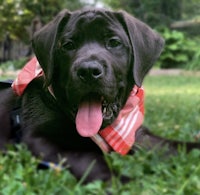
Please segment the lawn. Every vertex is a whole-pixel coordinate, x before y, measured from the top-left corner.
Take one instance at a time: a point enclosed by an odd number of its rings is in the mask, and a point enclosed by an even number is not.
[[[146,78],[144,85],[146,93],[145,105],[146,111],[145,124],[153,131],[162,135],[166,136],[170,138],[178,138],[182,140],[189,140],[193,141],[194,137],[200,130],[200,76],[193,76],[185,74],[181,75],[171,76],[150,76]]]
[[[77,181],[67,170],[63,171],[55,170],[37,170],[38,159],[32,157],[25,147],[19,146],[16,153],[12,148],[7,155],[0,154],[0,195],[75,195],[73,194],[99,195],[109,193],[115,195],[183,195],[198,195],[200,190],[200,165],[199,161],[200,153],[198,150],[194,150],[187,155],[183,148],[177,156],[163,159],[160,154],[153,152],[139,151],[133,156],[120,157],[118,154],[104,155],[112,170],[117,172],[119,176],[124,173],[134,179],[128,184],[120,184],[117,176],[113,178],[110,184],[106,184],[100,181],[93,182],[87,185],[82,185],[82,181]],[[177,76],[148,76],[145,80],[144,85],[146,93],[146,97],[145,104],[146,112],[144,124],[148,126],[154,133],[173,139],[193,141],[200,130],[200,77],[188,75],[181,75]]]

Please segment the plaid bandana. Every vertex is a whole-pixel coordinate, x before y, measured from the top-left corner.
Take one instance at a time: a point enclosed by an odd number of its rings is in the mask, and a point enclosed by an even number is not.
[[[17,77],[12,84],[12,87],[15,93],[19,96],[21,96],[28,85],[34,78],[39,77],[43,75],[43,71],[40,66],[38,62],[36,57],[34,57],[24,66],[20,72]]]
[[[144,89],[140,88],[135,85],[132,90],[123,109],[120,111],[118,116],[112,124],[105,128],[101,130],[95,135],[90,138],[105,152],[109,152],[114,151],[122,155],[127,154],[133,145],[135,141],[135,134],[138,128],[142,125],[144,117]],[[44,75],[43,71],[40,66],[35,56],[26,64],[20,72],[15,80],[12,85],[13,90],[17,95],[21,96],[29,83],[35,78]],[[54,96],[50,86],[49,91]]]

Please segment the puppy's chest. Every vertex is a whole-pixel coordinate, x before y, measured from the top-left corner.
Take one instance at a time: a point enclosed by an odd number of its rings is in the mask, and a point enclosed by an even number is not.
[[[64,150],[80,150],[95,151],[99,151],[99,149],[93,141],[89,138],[81,137],[78,133],[76,129],[75,124],[63,113],[58,111],[47,109],[46,107],[42,109],[38,110],[37,108],[30,106],[28,110],[27,106],[25,111],[22,116],[23,122],[22,121],[23,129],[23,137],[26,137],[27,133],[33,140],[36,138],[42,138],[48,142],[49,142]]]

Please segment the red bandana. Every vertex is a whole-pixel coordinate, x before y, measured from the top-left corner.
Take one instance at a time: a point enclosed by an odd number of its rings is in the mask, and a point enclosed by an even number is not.
[[[132,90],[123,109],[120,111],[118,116],[113,123],[109,126],[101,130],[95,135],[90,138],[105,152],[114,151],[122,155],[127,154],[133,145],[135,141],[135,134],[138,128],[142,125],[144,117],[144,89],[140,88],[135,85]],[[25,65],[18,75],[15,81],[13,82],[12,87],[14,91],[17,95],[21,96],[29,83],[35,78],[43,75],[43,71],[40,66],[35,56]],[[53,95],[52,90],[49,88],[50,93]]]

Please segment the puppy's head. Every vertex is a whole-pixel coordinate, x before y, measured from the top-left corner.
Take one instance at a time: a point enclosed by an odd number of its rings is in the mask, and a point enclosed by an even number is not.
[[[77,124],[79,135],[86,136],[91,136],[95,134],[102,128],[109,124],[114,120],[125,103],[128,96],[134,84],[140,87],[145,76],[153,64],[160,54],[163,46],[163,39],[145,24],[125,12],[114,12],[106,10],[92,9],[94,10],[86,10],[71,12],[64,10],[51,22],[34,35],[33,42],[33,48],[37,58],[45,73],[46,85],[51,85],[55,96],[59,104]]]

